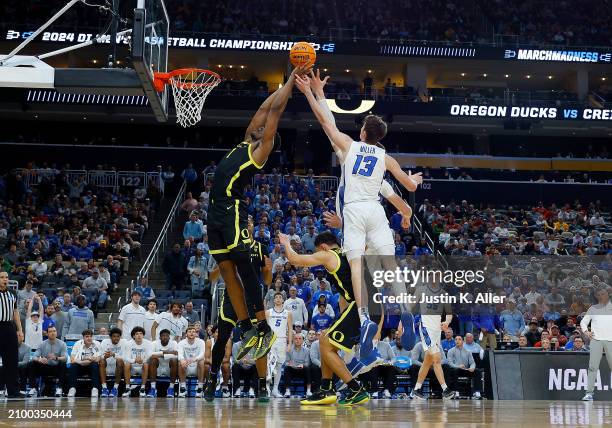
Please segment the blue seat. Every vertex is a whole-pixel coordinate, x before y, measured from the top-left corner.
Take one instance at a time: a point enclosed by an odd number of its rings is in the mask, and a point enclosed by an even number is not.
[[[162,299],[171,299],[173,295],[173,292],[170,290],[154,290],[155,295],[157,300]]]
[[[187,290],[176,290],[174,296],[175,300],[190,299],[191,297],[191,291]]]

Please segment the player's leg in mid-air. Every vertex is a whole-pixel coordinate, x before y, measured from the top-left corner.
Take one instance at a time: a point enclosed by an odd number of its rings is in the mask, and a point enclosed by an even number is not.
[[[210,202],[208,214],[208,229],[210,253],[215,257],[226,285],[227,292],[235,309],[241,334],[242,344],[236,357],[242,359],[255,346],[254,358],[258,359],[269,352],[275,340],[275,336],[266,321],[259,280],[250,260],[250,244],[252,240],[247,229],[248,213],[244,195],[244,188],[251,183],[254,176],[262,169],[274,147],[276,133],[280,119],[291,94],[296,74],[306,72],[308,68],[300,67],[294,70],[285,85],[265,100],[253,118],[245,134],[245,139],[227,154],[219,163],[215,171],[213,184],[210,194]],[[248,315],[247,300],[251,302],[251,307],[257,319],[256,328]],[[245,293],[249,298],[245,300]]]

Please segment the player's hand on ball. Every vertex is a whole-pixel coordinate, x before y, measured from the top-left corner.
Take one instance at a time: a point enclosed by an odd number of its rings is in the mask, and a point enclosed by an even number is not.
[[[305,65],[301,65],[297,67],[292,71],[291,75],[297,77],[306,77],[307,74],[312,72],[312,64],[309,64]]]
[[[342,227],[342,220],[335,212],[331,211],[328,211],[323,213],[323,217],[325,225],[331,228],[333,228],[338,229]]]
[[[296,74],[295,79],[295,86],[305,95],[311,92],[310,82],[310,78],[307,76],[300,77],[302,76]]]

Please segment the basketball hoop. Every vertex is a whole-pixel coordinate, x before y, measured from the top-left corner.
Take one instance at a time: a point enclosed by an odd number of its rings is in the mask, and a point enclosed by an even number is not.
[[[201,113],[207,96],[221,81],[221,77],[216,73],[208,70],[192,68],[179,69],[166,73],[155,73],[154,86],[158,92],[162,92],[165,84],[171,84],[177,116],[177,123],[184,127],[193,126],[201,120]]]

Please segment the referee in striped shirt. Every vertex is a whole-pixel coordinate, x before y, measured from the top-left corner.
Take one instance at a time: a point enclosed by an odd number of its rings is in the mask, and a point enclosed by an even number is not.
[[[0,338],[2,342],[0,345],[0,357],[4,363],[1,372],[0,384],[6,385],[9,398],[22,398],[18,386],[18,344],[17,333],[23,331],[17,306],[17,298],[14,292],[8,289],[9,276],[7,272],[0,272]]]

